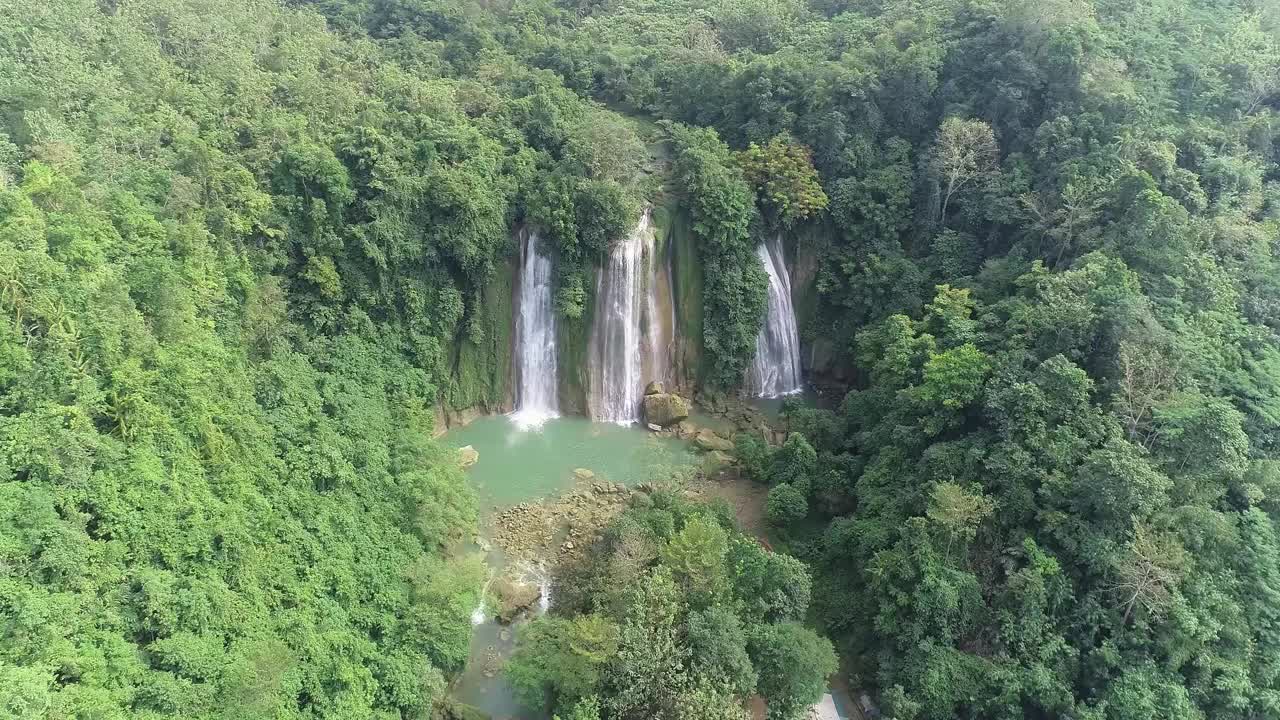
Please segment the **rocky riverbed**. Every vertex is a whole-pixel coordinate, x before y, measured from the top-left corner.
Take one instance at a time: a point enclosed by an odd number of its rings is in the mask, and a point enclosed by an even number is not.
[[[622,484],[595,479],[591,476],[577,482],[572,490],[557,498],[523,502],[501,511],[496,515],[493,540],[509,558],[516,562],[553,561],[581,554],[607,524],[627,507],[633,491]]]

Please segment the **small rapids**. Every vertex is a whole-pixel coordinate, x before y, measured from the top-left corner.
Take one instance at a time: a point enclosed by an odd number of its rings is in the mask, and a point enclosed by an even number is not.
[[[472,626],[477,626],[485,622],[487,618],[485,607],[486,600],[490,586],[494,579],[494,572],[490,569],[486,581],[482,587],[478,604],[471,614],[470,618]]]

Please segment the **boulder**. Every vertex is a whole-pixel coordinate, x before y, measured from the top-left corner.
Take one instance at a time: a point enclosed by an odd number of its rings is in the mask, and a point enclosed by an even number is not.
[[[659,381],[650,381],[646,387],[644,395],[665,394],[665,386],[663,382]]]
[[[509,579],[504,578],[495,582],[492,587],[493,592],[497,600],[496,619],[503,624],[509,624],[520,615],[536,605],[541,596],[541,590],[535,585],[515,582]]]
[[[667,427],[688,418],[691,409],[689,401],[677,395],[666,393],[658,393],[645,396],[644,401],[644,409],[646,422],[663,427]]]
[[[708,455],[717,468],[722,468],[735,464],[735,458],[724,451],[716,450],[711,450]]]
[[[581,468],[576,468],[573,472],[576,479],[583,481],[589,481],[595,479],[595,473],[589,469]]]
[[[465,469],[470,467],[478,461],[479,457],[479,452],[473,446],[469,445],[458,449],[458,461],[460,466]]]
[[[694,439],[694,443],[700,448],[707,451],[714,451],[729,452],[733,450],[733,443],[729,440],[721,437],[709,429],[702,429]]]
[[[678,437],[685,440],[689,440],[693,438],[697,435],[698,429],[696,425],[690,420],[684,420],[678,423],[677,428]]]
[[[661,426],[654,423],[647,423],[647,427],[650,431],[655,432],[659,432],[663,429]]]

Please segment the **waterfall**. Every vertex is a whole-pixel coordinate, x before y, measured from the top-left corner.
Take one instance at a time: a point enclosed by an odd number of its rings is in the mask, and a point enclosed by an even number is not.
[[[799,392],[802,388],[798,334],[791,293],[791,287],[780,236],[775,236],[772,240],[761,243],[756,250],[767,274],[769,283],[765,322],[756,339],[756,354],[748,374],[748,390],[758,397],[774,397]]]
[[[478,603],[475,609],[472,611],[470,619],[473,626],[483,624],[487,618],[485,610],[485,600],[490,586],[494,578],[494,572],[490,568],[486,581],[482,587]]]
[[[639,420],[644,388],[649,381],[667,379],[670,367],[672,327],[670,312],[664,313],[659,308],[665,302],[670,307],[670,279],[666,263],[656,257],[654,232],[650,210],[646,210],[630,235],[612,247],[598,277],[589,366],[590,380],[589,409],[593,419],[624,424]],[[664,287],[667,298],[658,297]]]
[[[530,428],[539,426],[548,419],[558,417],[556,337],[555,309],[552,298],[552,265],[550,259],[538,251],[539,236],[534,230],[521,231],[521,249],[516,328],[516,409],[511,418],[521,428]]]

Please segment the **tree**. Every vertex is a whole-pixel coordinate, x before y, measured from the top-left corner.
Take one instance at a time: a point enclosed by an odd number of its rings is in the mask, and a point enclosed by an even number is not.
[[[737,603],[743,608],[740,614],[749,622],[793,620],[803,617],[809,606],[812,580],[804,563],[792,556],[768,551],[752,538],[738,536],[730,544],[728,564],[731,569],[734,594]]]
[[[715,11],[716,24],[725,45],[731,49],[743,48],[765,53],[772,52],[787,42],[805,11],[803,4],[790,0],[722,0]]]
[[[798,717],[802,711],[817,702],[827,687],[827,677],[836,671],[837,659],[831,643],[807,628],[795,623],[777,623],[757,626],[752,629],[749,648],[753,662],[759,673],[758,690],[767,701],[770,720],[787,720]]]
[[[681,530],[668,540],[659,554],[663,563],[691,597],[705,598],[716,594],[724,584],[724,559],[728,549],[727,535],[723,529],[713,521],[701,515],[695,515],[687,520]]]
[[[772,487],[767,496],[765,512],[770,523],[780,528],[785,528],[804,519],[808,512],[808,499],[803,491],[791,483],[783,483]]]
[[[995,506],[993,501],[989,498],[961,487],[954,483],[940,483],[933,489],[925,516],[941,528],[947,539],[945,555],[949,557],[952,544],[957,540],[966,546],[976,535],[978,525],[994,512]]]
[[[596,696],[592,695],[582,699],[575,703],[570,711],[567,715],[563,716],[563,720],[600,720],[600,716],[601,706]],[[556,715],[553,720],[562,720],[561,715]]]
[[[737,461],[739,470],[743,477],[758,482],[767,482],[771,456],[769,446],[759,438],[751,434],[745,433],[739,433],[734,436],[734,455]]]
[[[741,701],[727,690],[702,681],[682,693],[677,702],[675,717],[681,720],[748,720],[751,715]]]
[[[738,617],[725,607],[713,606],[701,611],[691,612],[687,621],[686,635],[690,651],[690,667],[693,674],[707,683],[722,685],[730,696],[745,697],[754,691],[758,677],[747,652],[747,636]]]
[[[924,366],[923,383],[918,390],[918,397],[925,402],[939,405],[948,409],[961,409],[979,398],[981,386],[989,371],[990,364],[985,355],[973,344],[967,343],[937,354],[931,354]]]
[[[1149,617],[1158,618],[1169,608],[1172,597],[1187,561],[1182,547],[1173,536],[1159,533],[1144,525],[1137,525],[1134,531],[1134,537],[1113,564],[1114,576],[1111,586],[1124,610],[1122,624],[1127,625],[1137,609],[1145,610]]]
[[[607,617],[586,615],[569,619],[542,616],[523,628],[517,650],[508,663],[505,672],[522,703],[533,709],[546,709],[553,706],[570,707],[590,702],[602,679],[605,668],[614,660],[619,648],[619,631]]]
[[[939,185],[940,221],[945,224],[950,200],[963,190],[991,179],[998,171],[999,151],[991,125],[979,120],[950,117],[943,122],[936,136],[930,162],[930,171]]]
[[[694,129],[667,122],[665,128],[675,150],[674,176],[688,203],[702,263],[703,348],[707,355],[706,383],[719,387],[734,387],[740,382],[755,351],[755,341],[764,320],[767,279],[759,262],[749,230],[756,211],[752,191],[729,149],[713,129]]]
[[[687,685],[688,678],[684,670],[687,650],[679,641],[679,621],[683,611],[678,590],[668,570],[660,566],[653,571],[648,579],[633,590],[619,636],[618,653],[609,666],[605,706],[612,717],[628,719],[676,717],[677,700]]]
[[[763,146],[753,143],[737,155],[747,181],[756,191],[757,201],[765,210],[766,215],[778,227],[789,227],[826,209],[828,200],[813,166],[809,149],[779,135]]]
[[[1152,420],[1154,411],[1170,394],[1177,386],[1179,372],[1177,360],[1170,357],[1168,352],[1152,345],[1122,342],[1119,351],[1119,367],[1118,390],[1115,400],[1117,412],[1123,420],[1130,439],[1147,448],[1156,438]]]
[[[773,452],[769,478],[771,484],[789,484],[801,490],[802,494],[806,495],[817,466],[817,453],[802,434],[791,432],[782,447]]]

